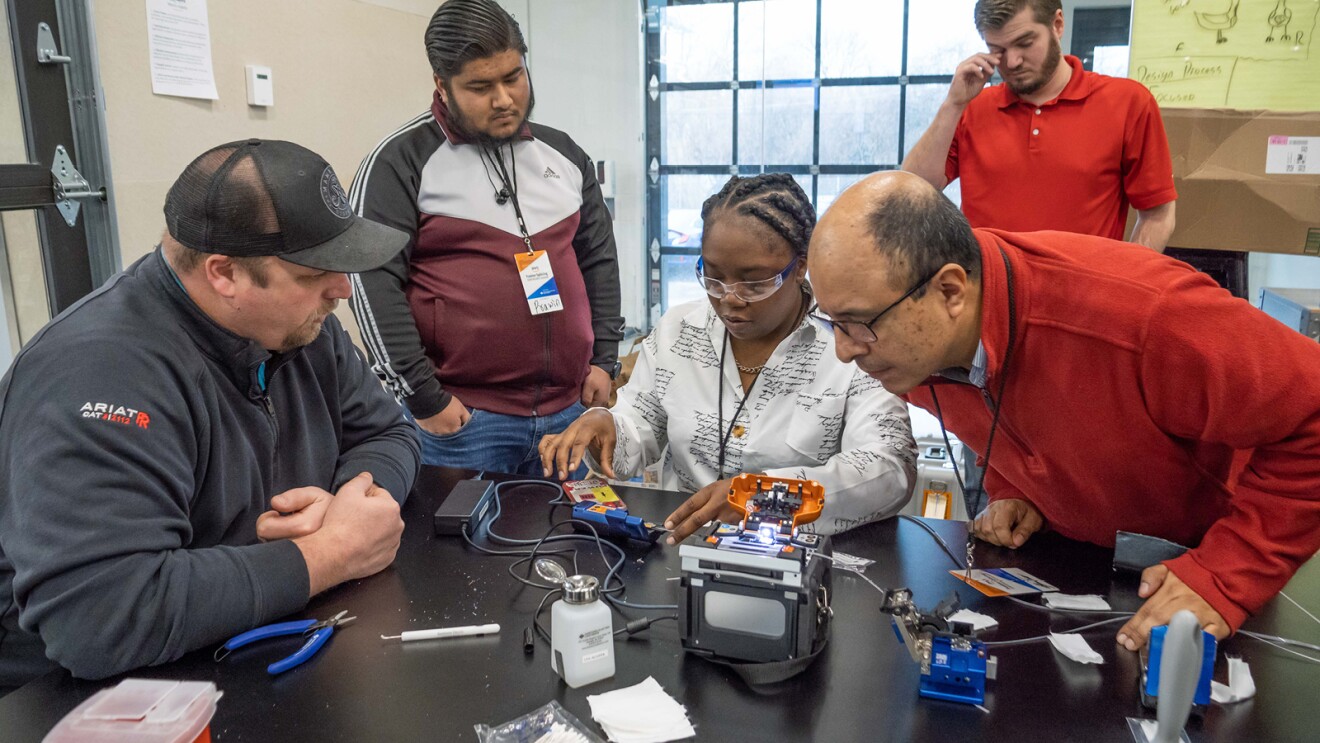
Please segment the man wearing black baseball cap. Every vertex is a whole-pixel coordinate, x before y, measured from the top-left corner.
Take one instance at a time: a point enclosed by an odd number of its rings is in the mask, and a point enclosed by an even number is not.
[[[405,234],[354,216],[333,169],[315,153],[289,142],[250,140],[215,147],[192,162],[169,191],[165,207],[168,228],[159,247],[46,325],[20,353],[0,385],[0,687],[18,685],[58,665],[80,677],[99,678],[170,660],[302,608],[311,596],[343,581],[375,574],[393,561],[402,529],[398,505],[410,490],[420,462],[415,432],[376,380],[331,311],[350,293],[346,273],[373,269],[403,248]]]

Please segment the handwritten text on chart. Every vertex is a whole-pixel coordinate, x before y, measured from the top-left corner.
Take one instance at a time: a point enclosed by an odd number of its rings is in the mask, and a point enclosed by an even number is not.
[[[1173,57],[1143,60],[1133,67],[1130,75],[1147,86],[1160,104],[1177,104],[1197,106],[1225,106],[1237,59],[1233,57]]]

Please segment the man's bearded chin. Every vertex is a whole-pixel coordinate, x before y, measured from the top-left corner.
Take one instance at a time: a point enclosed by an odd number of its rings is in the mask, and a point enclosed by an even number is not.
[[[511,144],[518,139],[522,127],[530,118],[535,105],[535,97],[534,88],[529,88],[529,96],[527,108],[513,133],[506,137],[495,137],[485,132],[477,130],[472,124],[470,119],[461,109],[451,89],[446,84],[446,90],[448,94],[449,123],[467,138],[482,146],[492,149]]]

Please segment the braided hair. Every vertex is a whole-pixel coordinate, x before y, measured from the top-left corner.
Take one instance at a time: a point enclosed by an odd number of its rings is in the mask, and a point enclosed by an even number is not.
[[[816,213],[806,193],[791,175],[783,173],[769,173],[746,177],[732,176],[720,191],[707,199],[701,209],[703,232],[708,232],[718,218],[730,212],[757,218],[787,242],[796,256],[803,257],[807,255],[809,242],[816,222]]]

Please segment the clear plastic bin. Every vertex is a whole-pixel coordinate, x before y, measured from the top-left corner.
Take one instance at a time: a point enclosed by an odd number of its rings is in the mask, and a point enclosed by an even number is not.
[[[100,691],[74,709],[44,738],[43,743],[206,743],[211,741],[209,726],[221,694],[211,682],[185,682],[162,680],[126,679],[117,686]]]

